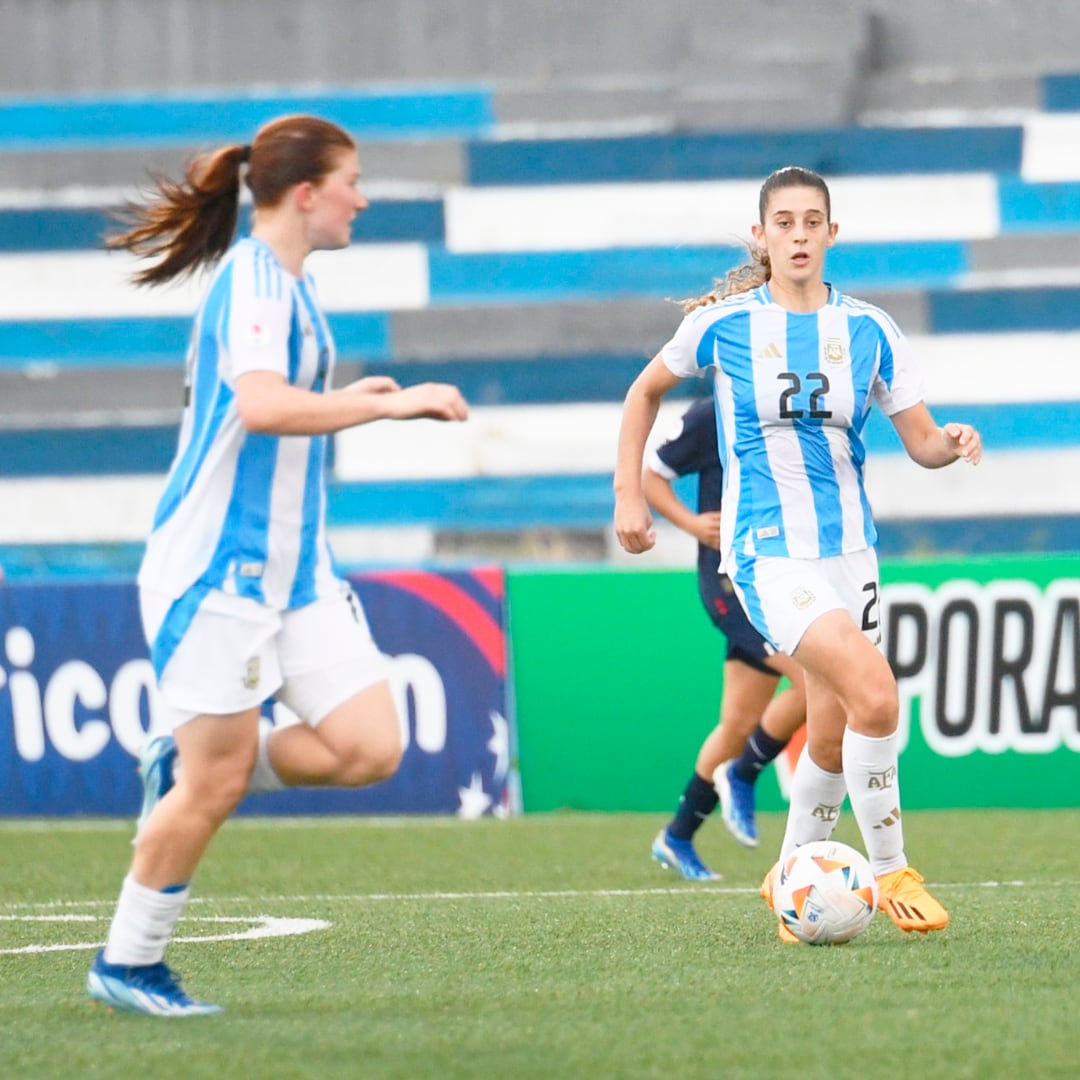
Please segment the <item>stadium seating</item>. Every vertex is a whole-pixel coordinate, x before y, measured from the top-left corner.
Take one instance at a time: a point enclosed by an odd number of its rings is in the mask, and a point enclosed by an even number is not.
[[[871,424],[871,495],[883,526],[883,551],[1080,549],[1080,497],[1054,479],[1080,463],[1080,75],[1054,70],[1056,47],[1038,27],[1007,58],[968,43],[953,58],[953,111],[929,110],[919,71],[939,72],[938,44],[928,40],[939,6],[917,0],[905,16],[847,0],[821,25],[785,1],[751,15],[708,65],[716,15],[684,2],[638,40],[608,8],[557,4],[452,5],[461,20],[473,20],[471,38],[423,1],[367,6],[397,50],[358,43],[368,77],[361,84],[330,37],[282,67],[294,87],[257,82],[261,57],[253,44],[229,68],[229,82],[216,84],[195,66],[162,65],[154,94],[146,56],[97,71],[93,97],[66,92],[65,74],[29,68],[30,57],[0,76],[0,565],[9,574],[131,570],[167,467],[179,414],[182,356],[198,285],[138,293],[125,284],[126,258],[99,248],[113,214],[149,168],[174,169],[195,147],[246,137],[264,117],[310,110],[341,120],[359,136],[371,205],[348,252],[312,257],[346,378],[367,370],[393,373],[402,383],[443,378],[461,384],[474,408],[463,428],[381,424],[335,438],[330,513],[337,549],[347,563],[483,554],[504,557],[619,558],[610,541],[610,478],[621,396],[640,367],[666,340],[680,318],[675,300],[700,293],[742,257],[762,175],[782,163],[810,165],[830,179],[841,242],[830,256],[829,276],[846,291],[885,306],[915,342],[939,418],[971,418],[985,430],[988,459],[978,471],[918,475],[884,421]],[[788,97],[756,99],[745,47],[779,15],[793,22],[806,41],[798,59],[788,57]],[[557,20],[613,20],[599,55]],[[543,64],[501,19],[546,38]],[[683,560],[686,541],[666,533],[657,559]],[[665,406],[666,425],[702,387],[688,385]],[[226,35],[248,5],[220,5]],[[354,16],[334,0],[313,4],[327,16]],[[437,30],[421,47],[406,20]],[[65,26],[58,8],[33,41]],[[1002,96],[989,107],[987,70],[1004,73],[993,84]],[[314,86],[313,56],[333,61]],[[1009,5],[992,6],[999,32]]]

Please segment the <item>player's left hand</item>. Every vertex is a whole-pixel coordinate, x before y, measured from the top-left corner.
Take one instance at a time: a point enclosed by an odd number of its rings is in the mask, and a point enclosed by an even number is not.
[[[451,384],[428,382],[402,389],[389,403],[393,410],[387,414],[393,418],[426,418],[447,421],[465,421],[468,417],[468,404],[458,388]]]
[[[699,543],[719,552],[721,544],[721,511],[707,511],[697,515],[691,529],[691,533]]]

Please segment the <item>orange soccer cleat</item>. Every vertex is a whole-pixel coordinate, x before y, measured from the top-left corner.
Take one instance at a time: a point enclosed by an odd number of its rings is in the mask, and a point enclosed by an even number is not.
[[[949,914],[943,907],[923,886],[924,879],[913,867],[907,866],[899,870],[878,876],[877,880],[879,892],[878,908],[886,913],[900,929],[906,932],[917,931],[924,933],[945,928],[949,921]]]
[[[760,889],[760,894],[770,909],[774,911],[773,898],[773,886],[776,873],[779,867],[779,861],[770,868],[762,882]],[[778,936],[781,942],[788,944],[799,943],[799,939],[790,931],[782,919],[778,918]]]

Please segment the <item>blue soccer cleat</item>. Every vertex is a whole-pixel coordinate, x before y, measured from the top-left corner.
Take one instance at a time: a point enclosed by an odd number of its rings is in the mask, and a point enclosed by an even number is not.
[[[697,881],[719,880],[720,875],[709,870],[701,861],[691,841],[674,838],[666,827],[657,836],[652,844],[651,854],[662,866],[675,870],[688,880]]]
[[[741,844],[750,848],[757,848],[759,843],[755,812],[755,787],[734,774],[734,762],[721,764],[714,773],[714,784],[720,800],[721,817],[730,834]]]
[[[96,954],[87,978],[87,991],[91,999],[102,1003],[118,1011],[170,1018],[218,1014],[222,1012],[219,1006],[194,1000],[185,993],[179,984],[179,977],[162,962],[150,965],[128,966],[106,963],[103,949]]]
[[[145,745],[140,756],[139,770],[142,780],[144,792],[142,806],[136,827],[136,838],[156,805],[174,785],[174,770],[177,754],[177,748],[173,735],[163,735],[149,740]]]

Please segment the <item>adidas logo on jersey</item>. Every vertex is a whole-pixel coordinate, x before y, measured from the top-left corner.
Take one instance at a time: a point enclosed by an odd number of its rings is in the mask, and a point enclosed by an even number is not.
[[[764,360],[773,360],[782,359],[784,354],[780,348],[775,342],[771,342],[762,349],[755,353],[755,359]]]

